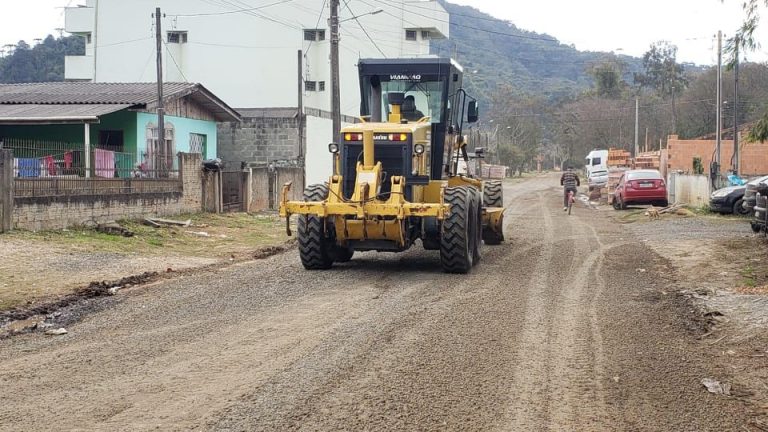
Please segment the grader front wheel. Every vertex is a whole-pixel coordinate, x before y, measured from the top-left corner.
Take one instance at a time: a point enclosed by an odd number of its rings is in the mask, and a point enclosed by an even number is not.
[[[444,270],[449,273],[466,273],[471,270],[477,250],[477,233],[480,228],[477,225],[476,199],[468,187],[450,187],[445,189],[444,202],[451,205],[449,215],[444,219],[440,247],[441,264]]]
[[[489,180],[484,182],[483,191],[483,203],[484,207],[503,207],[503,193],[502,182],[497,180]]]
[[[333,261],[333,257],[330,252],[333,246],[333,240],[328,235],[324,218],[312,215],[300,215],[298,221],[298,237],[299,253],[302,264],[307,270],[322,270],[331,268]],[[328,188],[326,185],[316,184],[307,187],[304,192],[304,201],[322,201],[328,198]]]

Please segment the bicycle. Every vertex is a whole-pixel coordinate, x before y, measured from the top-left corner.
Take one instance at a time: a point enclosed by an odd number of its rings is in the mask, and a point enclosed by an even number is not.
[[[573,190],[568,191],[568,198],[567,203],[568,201],[567,211],[568,215],[571,215],[573,203],[575,202],[575,194]]]

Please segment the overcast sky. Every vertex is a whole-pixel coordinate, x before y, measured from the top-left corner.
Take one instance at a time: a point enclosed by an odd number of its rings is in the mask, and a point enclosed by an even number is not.
[[[723,5],[720,0],[645,0],[639,3],[616,0],[453,0],[451,2],[473,6],[498,18],[509,20],[521,29],[549,34],[564,43],[573,44],[580,50],[611,51],[640,57],[654,41],[667,40],[678,46],[678,60],[712,65],[716,62],[715,35],[718,29],[731,35],[743,20],[742,0],[726,0]],[[63,6],[82,4],[84,0],[0,0],[0,46],[24,40],[31,43],[35,38],[41,38],[50,33],[57,34],[56,29],[64,26]],[[758,40],[767,41],[758,53],[749,54],[749,60],[768,61],[768,12],[762,7],[764,20]],[[246,0],[255,5],[264,4],[268,0]]]

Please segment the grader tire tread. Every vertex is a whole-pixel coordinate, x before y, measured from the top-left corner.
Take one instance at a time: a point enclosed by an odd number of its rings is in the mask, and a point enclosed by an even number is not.
[[[490,181],[485,181],[483,189],[483,207],[503,207],[503,194],[502,181],[492,180]]]
[[[329,252],[330,247],[325,231],[325,224],[323,219],[317,216],[307,215],[301,215],[298,221],[298,241],[300,258],[303,266],[308,270],[323,270],[331,268],[333,262],[333,258]],[[304,192],[304,201],[324,201],[328,196],[328,186],[321,184],[315,184],[307,187]]]
[[[450,212],[443,222],[443,230],[441,238],[440,256],[443,270],[449,273],[466,273],[470,271],[473,265],[473,257],[474,253],[472,244],[470,224],[472,223],[470,207],[472,203],[470,192],[464,187],[450,187],[445,189],[444,202],[450,204]]]

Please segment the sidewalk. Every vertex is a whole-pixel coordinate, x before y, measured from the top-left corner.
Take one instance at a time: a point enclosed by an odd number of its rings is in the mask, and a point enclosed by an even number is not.
[[[0,236],[0,305],[0,311],[44,301],[53,300],[93,281],[114,280],[147,272],[177,271],[246,259],[262,247],[281,245],[287,241],[283,222],[274,214],[249,215],[244,213],[185,215],[173,219],[193,221],[189,227],[173,226],[153,228],[134,222],[121,222],[122,226],[135,233],[132,238],[100,233],[86,228],[34,233],[21,231],[16,231]]]

